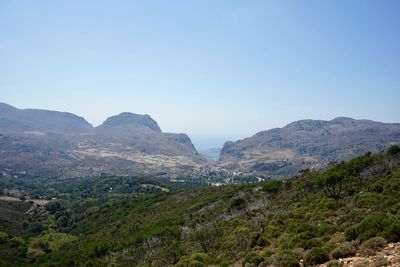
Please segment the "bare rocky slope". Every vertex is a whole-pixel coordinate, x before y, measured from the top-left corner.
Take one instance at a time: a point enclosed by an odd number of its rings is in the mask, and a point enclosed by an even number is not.
[[[34,175],[62,177],[71,177],[93,175],[104,173],[111,173],[121,175],[149,175],[158,176],[179,174],[195,166],[202,166],[206,161],[199,156],[190,139],[186,134],[163,133],[157,123],[148,115],[140,115],[126,112],[109,118],[100,126],[94,127],[83,118],[70,113],[32,109],[18,109],[0,102],[0,170],[5,175]]]
[[[296,174],[299,170],[307,168],[320,168],[332,162],[347,160],[367,152],[376,152],[400,141],[400,124],[383,123],[366,120],[357,120],[343,117],[339,117],[330,121],[316,120],[302,120],[291,123],[282,128],[278,128],[260,132],[251,137],[235,142],[226,142],[221,152],[218,164],[225,168],[251,172],[274,176],[282,176]]]

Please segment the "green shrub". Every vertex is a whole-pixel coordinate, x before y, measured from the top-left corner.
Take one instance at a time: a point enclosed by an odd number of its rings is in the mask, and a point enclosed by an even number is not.
[[[368,190],[369,192],[382,193],[384,189],[384,182],[381,180],[377,180],[379,181],[376,181],[368,186]]]
[[[395,155],[400,153],[400,146],[398,145],[394,145],[390,146],[387,150],[387,153],[391,155]]]
[[[262,187],[263,191],[270,193],[277,193],[279,190],[282,184],[282,181],[278,180],[272,180],[265,182]]]
[[[7,243],[8,239],[9,239],[8,234],[4,232],[0,232],[0,244],[4,244]]]
[[[314,231],[314,228],[308,224],[306,223],[301,223],[297,220],[292,220],[292,224],[287,226],[287,231],[289,231],[297,233],[310,232]]]
[[[325,209],[336,210],[340,206],[338,202],[334,199],[330,198],[324,198],[318,202],[317,207],[320,209]]]
[[[199,253],[195,253],[190,256],[190,262],[195,261],[201,262],[203,263],[207,263],[209,258],[207,254],[206,253],[202,253],[198,252]]]
[[[394,178],[387,180],[385,183],[383,193],[384,191],[384,194],[392,196],[399,196],[400,192],[400,179],[396,178]]]
[[[257,266],[262,262],[264,261],[263,257],[257,253],[253,252],[251,252],[247,254],[244,259],[242,264],[244,267],[246,263],[255,264]]]
[[[354,256],[356,252],[356,249],[348,242],[341,244],[340,246],[333,250],[331,256],[335,259],[343,258],[347,257]]]
[[[9,239],[8,244],[9,247],[16,247],[20,246],[24,244],[24,240],[22,238],[16,237],[12,237],[14,238]]]
[[[229,261],[225,261],[227,260],[220,262],[218,265],[218,267],[227,267],[231,266],[233,262]]]
[[[272,225],[267,225],[264,230],[264,236],[267,238],[273,238],[278,237],[281,233],[282,232],[280,228],[276,226]]]
[[[41,223],[35,222],[30,224],[29,223],[28,230],[29,232],[33,234],[38,234],[42,232],[43,230],[43,225]]]
[[[43,251],[44,252],[50,252],[49,243],[46,241],[39,239],[35,240],[33,240],[30,245],[30,248],[37,249],[39,249]]]
[[[327,252],[329,255],[335,248],[336,250],[336,246],[334,244],[330,243],[325,243],[321,248]]]
[[[383,257],[376,257],[374,260],[374,262],[372,266],[373,267],[383,267],[390,266],[390,263],[387,258]]]
[[[387,243],[387,241],[382,237],[373,237],[362,243],[360,248],[362,249],[366,249],[377,250],[384,247]]]
[[[236,198],[232,200],[231,204],[231,208],[234,209],[241,209],[245,207],[246,205],[246,200],[242,198]]]
[[[268,246],[270,243],[266,237],[261,233],[257,232],[255,232],[251,234],[251,241],[250,245],[251,247],[258,246],[265,247],[263,246]]]
[[[358,208],[371,208],[375,206],[378,206],[383,203],[383,198],[386,197],[381,194],[375,193],[363,193],[365,194],[360,194],[355,197],[355,203]]]
[[[45,206],[46,210],[50,213],[53,214],[57,212],[58,211],[62,210],[62,207],[60,202],[56,201],[52,201],[48,203]]]
[[[400,214],[400,202],[399,202],[397,203],[396,203],[390,206],[390,213],[392,214],[396,214],[396,215]]]
[[[313,239],[307,240],[304,242],[302,248],[307,249],[305,250],[310,249],[314,247],[320,247],[324,244],[319,240],[314,238]]]
[[[187,267],[189,265],[190,261],[190,257],[188,256],[181,256],[179,259],[179,260],[175,266],[178,267]]]
[[[291,252],[287,251],[282,251],[284,252],[281,252],[275,256],[274,257],[274,262],[277,267],[300,267],[300,263],[299,260],[294,257]]]
[[[311,266],[324,263],[329,260],[329,258],[328,254],[324,249],[315,247],[308,251],[306,253],[304,257],[304,265],[307,266]]]
[[[376,212],[368,214],[359,224],[350,227],[345,230],[345,235],[347,240],[353,240],[357,239],[362,242],[367,240],[373,237],[378,236],[390,237],[390,240],[398,240],[398,235],[397,230],[400,229],[400,225],[396,219],[389,215],[381,212]]]
[[[357,233],[357,227],[354,225],[351,226],[345,229],[345,232],[344,232],[346,240],[350,241],[353,240],[357,239],[358,234]]]
[[[84,255],[93,258],[97,258],[102,256],[106,254],[108,250],[108,246],[106,243],[94,242],[90,242],[85,248]]]
[[[384,230],[383,235],[386,239],[392,242],[396,242],[400,241],[400,222],[398,221],[396,221],[391,224]]]
[[[318,227],[316,232],[318,236],[332,235],[340,230],[340,227],[336,225],[330,223],[326,223],[324,222]]]
[[[301,248],[308,249],[312,247],[315,247],[323,245],[320,241],[314,238],[315,237],[314,233],[310,232],[303,232],[305,233],[294,234],[290,234],[285,236],[281,238],[279,242],[280,246],[284,249],[288,249]]]
[[[195,260],[191,260],[189,264],[189,267],[205,267],[206,265],[202,262]]]

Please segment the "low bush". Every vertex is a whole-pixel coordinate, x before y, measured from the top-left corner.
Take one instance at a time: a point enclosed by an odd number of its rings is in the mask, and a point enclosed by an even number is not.
[[[383,236],[388,240],[392,242],[396,242],[400,241],[400,223],[399,221],[395,221],[397,222],[394,222],[384,229]]]
[[[317,264],[321,264],[326,262],[330,259],[329,258],[328,254],[324,249],[316,247],[306,252],[306,253],[304,257],[304,265],[307,266],[312,266]]]
[[[282,184],[282,181],[278,180],[272,180],[265,182],[262,187],[263,191],[270,193],[277,193],[279,190]]]
[[[399,196],[400,192],[400,179],[396,178],[392,178],[392,179],[387,180],[384,185],[383,192],[384,194],[392,196]]]
[[[324,198],[318,202],[317,207],[320,209],[325,209],[336,210],[340,206],[337,200],[330,198]]]
[[[262,262],[264,261],[264,258],[260,255],[259,254],[254,252],[249,252],[245,257],[242,263],[242,264],[244,267],[246,263],[255,264],[257,266]]]
[[[195,261],[201,262],[206,264],[208,262],[208,258],[209,258],[207,254],[203,253],[195,253],[190,256],[190,262]]]
[[[373,237],[362,243],[360,248],[362,249],[366,249],[377,250],[384,247],[387,243],[387,241],[382,237]]]
[[[373,263],[372,267],[383,267],[390,266],[390,263],[387,258],[381,257],[377,257],[374,259],[374,263]]]
[[[344,258],[347,257],[354,256],[356,252],[356,249],[348,242],[341,244],[340,246],[333,250],[331,254],[334,259]]]
[[[358,224],[350,227],[345,230],[345,236],[348,241],[357,239],[362,242],[367,240],[373,237],[379,236],[383,236],[387,238],[391,241],[395,242],[400,240],[400,222],[396,219],[388,214],[380,212],[374,212],[369,214]]]
[[[340,227],[337,225],[329,223],[323,223],[318,227],[316,232],[318,236],[332,235],[340,230]]]
[[[9,239],[8,234],[4,232],[0,232],[0,244],[4,244],[7,243],[8,239]]]
[[[299,260],[294,257],[290,251],[284,251],[274,256],[273,262],[274,260],[274,265],[278,267],[300,267],[300,263]]]
[[[245,199],[241,198],[236,198],[232,200],[231,204],[231,208],[234,209],[241,209],[245,207],[246,206],[246,202]]]

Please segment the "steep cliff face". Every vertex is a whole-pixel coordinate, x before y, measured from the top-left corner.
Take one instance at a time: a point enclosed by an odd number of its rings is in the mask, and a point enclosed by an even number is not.
[[[322,167],[331,162],[346,160],[369,151],[374,152],[385,148],[391,144],[400,142],[400,124],[393,124],[339,117],[330,121],[314,120],[302,120],[291,123],[282,128],[278,128],[260,132],[251,137],[235,142],[226,142],[221,152],[219,160],[219,165],[227,168],[253,171],[273,175],[282,175],[293,174],[304,168],[313,167],[317,168]]]

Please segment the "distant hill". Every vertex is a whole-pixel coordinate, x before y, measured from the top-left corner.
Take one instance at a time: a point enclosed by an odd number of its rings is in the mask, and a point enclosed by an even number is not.
[[[294,174],[305,168],[319,168],[327,165],[331,162],[343,161],[368,152],[376,152],[400,141],[400,123],[383,123],[366,120],[357,120],[350,118],[339,117],[330,121],[316,120],[302,120],[291,123],[282,128],[278,128],[260,132],[251,137],[235,142],[226,142],[222,148],[218,164],[223,167],[232,169],[245,170],[275,176],[280,176]]]
[[[63,177],[71,177],[93,175],[104,173],[110,173],[122,175],[151,175],[155,176],[172,175],[177,175],[195,166],[202,166],[206,161],[199,156],[190,139],[186,134],[163,133],[157,123],[148,115],[142,115],[125,112],[107,119],[99,127],[94,127],[83,118],[70,113],[33,109],[18,109],[6,104],[0,103],[0,152],[2,156],[0,160],[0,170],[9,175],[33,175]]]
[[[29,131],[36,131],[46,133],[71,134],[92,130],[92,125],[83,118],[71,113],[54,111],[35,109],[19,109],[4,103],[0,103],[0,133],[19,133]]]

